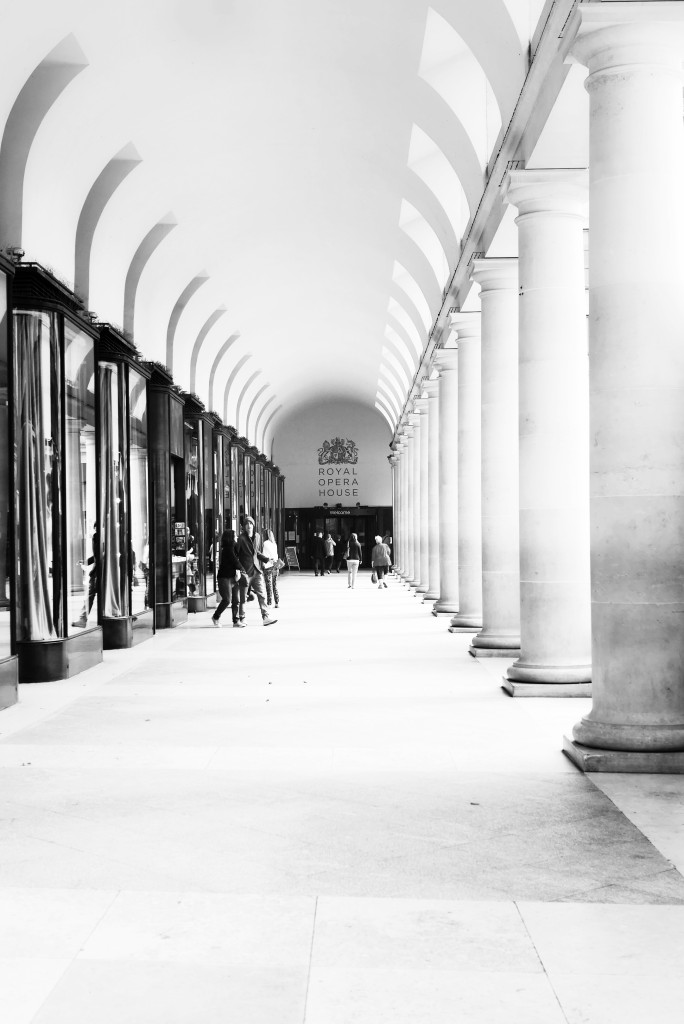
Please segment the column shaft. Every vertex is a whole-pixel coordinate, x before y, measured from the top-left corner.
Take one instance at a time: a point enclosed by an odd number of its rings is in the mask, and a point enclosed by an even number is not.
[[[429,586],[428,578],[429,574],[429,531],[430,527],[428,514],[429,488],[429,436],[428,401],[426,397],[422,397],[415,402],[415,406],[420,415],[420,439],[419,460],[420,468],[419,493],[420,515],[419,550],[419,570],[417,574],[416,594],[426,594]]]
[[[435,601],[440,597],[439,552],[440,520],[439,513],[439,454],[440,450],[439,431],[439,380],[428,380],[425,389],[428,399],[428,517],[428,587],[424,601]]]
[[[518,485],[518,359],[517,259],[484,259],[475,261],[473,277],[481,286],[482,360],[482,554],[483,628],[474,638],[469,652],[475,656],[517,656],[520,644]]]
[[[433,614],[453,614],[458,611],[458,388],[458,351],[453,343],[449,341],[448,346],[435,352],[435,364],[439,371],[439,481],[439,573],[440,593],[433,609]]]
[[[586,222],[587,192],[585,171],[532,170],[509,172],[506,199],[519,208],[519,330],[520,582],[521,656],[508,670],[503,687],[514,696],[589,695],[591,674],[591,631],[589,553],[589,450],[588,365],[583,233]]]
[[[583,767],[613,771],[684,771],[684,755],[658,757],[654,752],[684,752],[684,345],[681,338],[684,321],[684,211],[683,207],[684,155],[681,66],[684,36],[682,3],[614,3],[578,8],[571,28],[580,25],[573,53],[589,68],[590,122],[590,279],[591,573],[593,645],[593,709],[573,730],[581,749],[567,750]],[[600,748],[604,753],[586,761],[582,747]]]

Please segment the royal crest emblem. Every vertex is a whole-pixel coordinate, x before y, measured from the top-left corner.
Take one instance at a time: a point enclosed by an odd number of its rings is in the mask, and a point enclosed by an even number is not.
[[[358,462],[358,448],[352,440],[336,437],[329,440],[324,441],[322,446],[318,450],[318,461],[320,465],[348,463],[355,464]]]

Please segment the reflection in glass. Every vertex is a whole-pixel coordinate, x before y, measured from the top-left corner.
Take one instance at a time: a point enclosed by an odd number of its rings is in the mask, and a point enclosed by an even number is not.
[[[185,511],[184,460],[175,456],[170,456],[171,468],[170,478],[172,569],[172,591],[171,598],[172,602],[187,598],[186,570],[187,530],[185,519]]]
[[[122,392],[123,374],[117,364],[101,362],[99,366],[100,388],[100,509],[101,523],[100,527],[101,597],[102,615],[108,617],[128,616],[127,559],[127,512],[125,403]]]
[[[60,396],[61,364],[56,313],[22,312],[14,313],[15,338],[14,389],[17,596],[16,636],[19,641],[45,640],[65,635],[62,597],[61,506],[60,470],[61,464]]]
[[[66,561],[68,620],[72,628],[78,630],[97,623],[98,611],[96,598],[100,582],[100,546],[97,521],[95,409],[94,342],[89,335],[65,321],[64,328],[65,420],[65,459],[67,494],[66,509],[66,534],[67,542]],[[107,539],[111,543],[114,529]]]
[[[150,577],[149,517],[148,494],[147,391],[145,378],[131,367],[129,373],[130,444],[129,467],[130,486],[131,584],[131,613],[136,616],[150,606],[149,581]]]
[[[239,503],[238,480],[238,451],[234,444],[231,448],[231,507],[232,529],[237,532],[239,525]]]
[[[187,575],[188,597],[203,593],[203,580],[198,569],[203,562],[201,547],[203,517],[201,495],[200,464],[201,438],[202,421],[190,425],[186,423],[185,434],[186,485]]]
[[[9,519],[10,505],[9,454],[9,408],[7,286],[6,275],[0,271],[0,659],[11,656],[10,615],[11,588],[10,545],[10,523]]]

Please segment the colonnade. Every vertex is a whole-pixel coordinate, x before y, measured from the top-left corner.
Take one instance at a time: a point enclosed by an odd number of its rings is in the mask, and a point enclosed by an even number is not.
[[[471,655],[515,659],[505,675],[504,689],[514,697],[592,695],[592,708],[565,742],[565,751],[582,770],[684,772],[684,248],[684,140],[681,69],[684,52],[684,4],[579,5],[565,31],[570,56],[587,67],[590,104],[589,169],[511,169],[502,183],[502,199],[517,210],[518,248],[514,258],[473,258],[469,276],[480,289],[480,312],[455,313],[410,394],[394,439],[395,564],[404,581],[456,632],[472,632]],[[584,237],[589,228],[589,306],[585,286]]]

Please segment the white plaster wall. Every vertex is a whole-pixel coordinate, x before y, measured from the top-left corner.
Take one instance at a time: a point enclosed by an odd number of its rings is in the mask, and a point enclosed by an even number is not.
[[[276,428],[273,447],[273,459],[285,475],[285,503],[287,507],[311,507],[326,502],[331,506],[340,503],[345,507],[355,506],[357,502],[364,506],[387,506],[392,503],[391,472],[387,457],[391,454],[389,444],[391,437],[386,421],[377,411],[360,404],[339,401],[320,405],[300,407]],[[318,450],[326,440],[330,441],[335,437],[352,440],[358,448],[358,463],[329,466],[319,466]],[[326,484],[318,484],[325,478]]]

